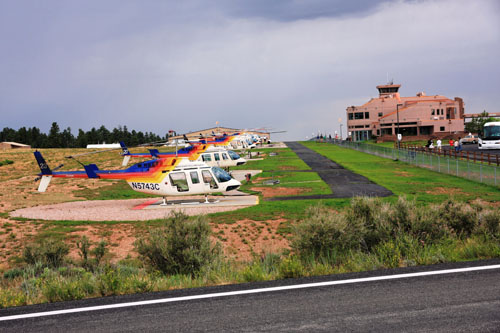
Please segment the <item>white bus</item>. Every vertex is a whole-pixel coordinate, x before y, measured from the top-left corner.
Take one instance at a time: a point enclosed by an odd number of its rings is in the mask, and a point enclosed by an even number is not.
[[[489,122],[484,124],[484,133],[482,137],[478,141],[478,149],[500,149],[500,122]]]

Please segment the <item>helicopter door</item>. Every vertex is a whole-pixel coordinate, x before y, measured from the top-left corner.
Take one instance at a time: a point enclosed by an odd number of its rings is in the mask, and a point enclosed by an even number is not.
[[[175,173],[170,173],[169,176],[171,185],[175,188],[176,188],[178,192],[185,192],[189,191],[189,186],[187,181],[186,174],[183,172],[177,172]]]
[[[219,153],[214,153],[214,159],[218,166],[220,166],[220,157]]]
[[[210,186],[210,189],[217,189],[218,187],[217,183],[212,175],[209,170],[202,170],[202,174],[204,183]]]

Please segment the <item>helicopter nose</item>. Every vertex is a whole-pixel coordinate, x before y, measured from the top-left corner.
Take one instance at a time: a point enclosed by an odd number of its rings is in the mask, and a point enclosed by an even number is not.
[[[226,191],[236,190],[237,189],[241,186],[241,182],[235,179],[231,179],[227,184]]]

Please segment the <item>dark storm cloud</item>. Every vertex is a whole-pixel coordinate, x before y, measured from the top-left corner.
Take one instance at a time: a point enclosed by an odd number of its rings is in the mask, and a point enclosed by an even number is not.
[[[346,106],[361,104],[376,95],[375,85],[385,82],[387,75],[403,85],[401,91],[403,95],[411,95],[423,90],[430,94],[464,97],[468,113],[495,109],[500,78],[499,58],[500,32],[498,1],[475,1],[457,0],[373,2],[365,1],[51,1],[23,1],[0,1],[0,99],[1,127],[39,126],[46,131],[54,120],[64,127],[88,129],[103,124],[109,127],[124,125],[138,130],[162,133],[169,129],[187,131],[210,127],[217,121],[224,126],[245,128],[266,126],[289,130],[281,139],[303,138],[315,131],[332,131],[339,128],[338,118],[345,118]]]

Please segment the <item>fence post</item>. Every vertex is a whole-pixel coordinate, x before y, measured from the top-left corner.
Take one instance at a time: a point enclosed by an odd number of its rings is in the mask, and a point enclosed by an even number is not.
[[[438,172],[440,172],[440,156],[438,152]]]
[[[480,163],[480,181],[482,184],[482,163]]]
[[[456,159],[456,175],[458,178],[459,174],[458,159]]]
[[[450,155],[447,160],[448,170],[448,174],[450,174],[450,163],[451,155]]]

